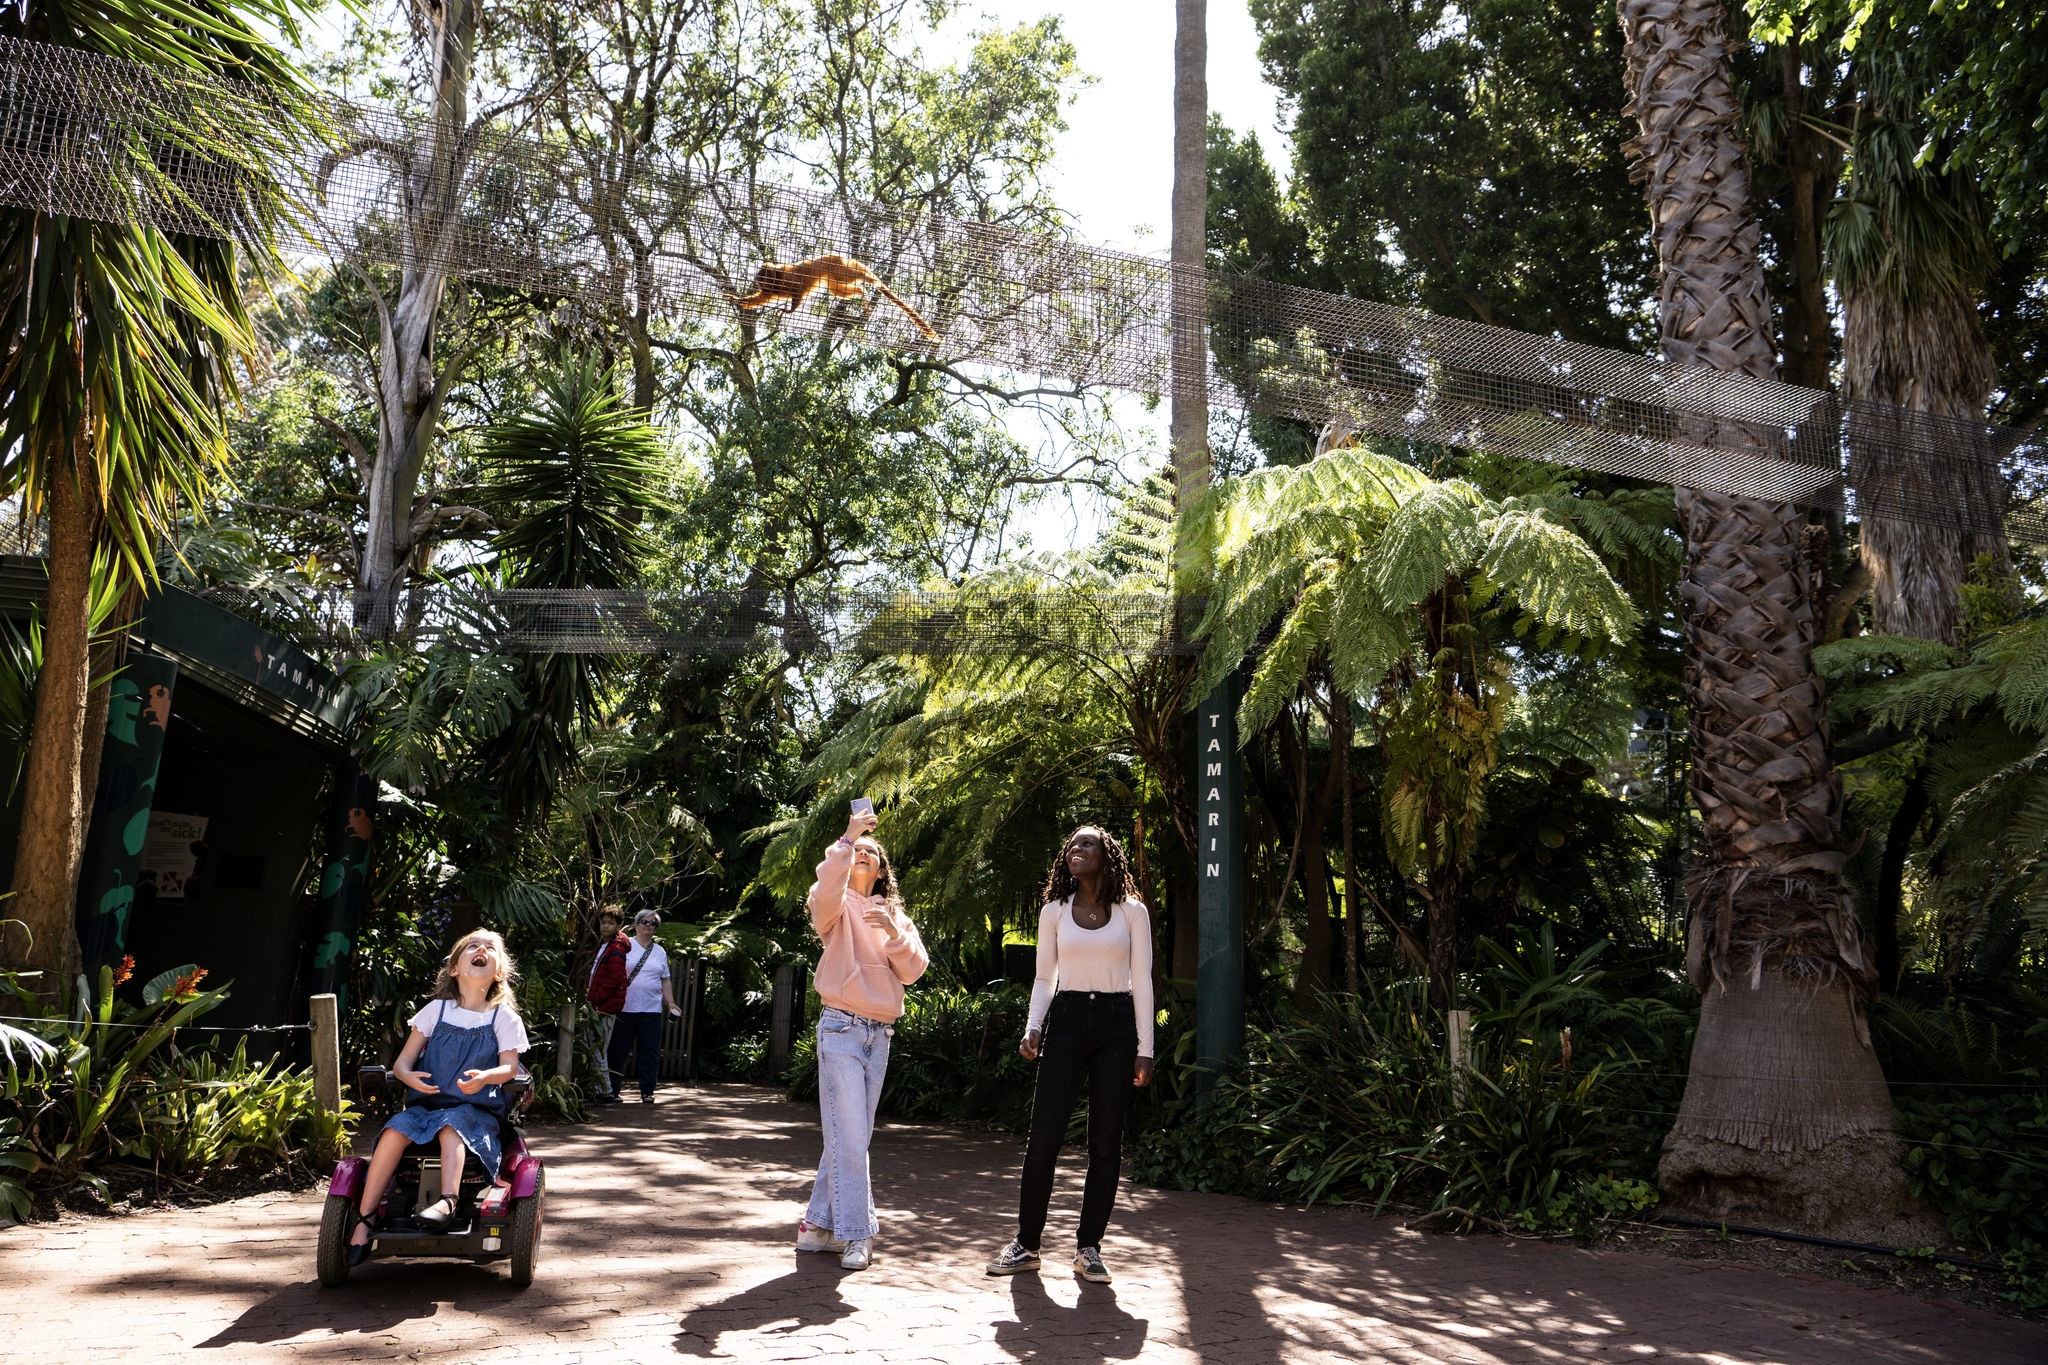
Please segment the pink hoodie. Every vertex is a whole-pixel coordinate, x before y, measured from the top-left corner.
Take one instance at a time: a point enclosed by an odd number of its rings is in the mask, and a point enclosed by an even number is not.
[[[844,842],[835,842],[816,871],[816,880],[807,898],[812,922],[825,946],[813,981],[823,1004],[882,1023],[892,1023],[904,1013],[904,986],[917,980],[928,967],[928,957],[917,930],[907,917],[899,915],[900,932],[894,937],[867,922],[862,911],[885,903],[881,896],[863,895],[848,888],[854,849]]]

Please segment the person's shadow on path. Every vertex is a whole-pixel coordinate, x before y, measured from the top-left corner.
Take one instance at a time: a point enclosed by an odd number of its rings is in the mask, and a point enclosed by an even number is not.
[[[674,1346],[679,1354],[695,1356],[729,1355],[735,1352],[720,1349],[719,1338],[726,1333],[761,1333],[771,1328],[784,1333],[831,1323],[856,1311],[842,1295],[839,1287],[845,1275],[834,1258],[796,1253],[796,1265],[788,1272],[739,1293],[692,1310],[680,1320]]]
[[[1110,1286],[1079,1281],[1080,1301],[1071,1309],[1052,1300],[1039,1275],[1026,1273],[1011,1277],[1012,1304],[1017,1319],[995,1323],[995,1341],[1004,1351],[1019,1361],[1129,1360],[1138,1358],[1146,1342],[1149,1324],[1122,1311]]]

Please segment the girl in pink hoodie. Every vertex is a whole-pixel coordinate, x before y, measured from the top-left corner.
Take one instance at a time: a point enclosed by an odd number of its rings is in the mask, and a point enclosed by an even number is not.
[[[840,1253],[843,1268],[864,1270],[871,1261],[870,1240],[880,1229],[872,1198],[868,1154],[895,1021],[904,1013],[904,987],[923,975],[929,960],[917,930],[906,914],[884,848],[869,835],[877,821],[872,811],[852,814],[845,834],[827,851],[807,900],[812,922],[825,946],[813,980],[824,1007],[817,1026],[816,1043],[824,1150],[809,1206],[798,1228],[797,1249]]]

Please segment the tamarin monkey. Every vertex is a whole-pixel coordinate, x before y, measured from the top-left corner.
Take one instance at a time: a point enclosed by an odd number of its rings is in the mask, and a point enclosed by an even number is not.
[[[737,308],[755,311],[779,300],[787,301],[787,312],[794,312],[822,287],[835,299],[867,298],[867,288],[872,288],[904,312],[927,339],[937,341],[939,336],[920,314],[893,291],[865,264],[841,254],[828,253],[794,264],[763,263],[756,275],[752,294],[728,296]]]

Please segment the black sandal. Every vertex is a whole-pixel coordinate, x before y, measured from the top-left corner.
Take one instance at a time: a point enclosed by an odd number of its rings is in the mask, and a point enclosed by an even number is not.
[[[431,1231],[443,1231],[454,1221],[456,1214],[457,1196],[443,1195],[415,1213],[413,1222]],[[447,1213],[438,1215],[432,1211],[445,1204]]]
[[[378,1219],[376,1215],[365,1216],[354,1210],[354,1219],[349,1230],[346,1251],[346,1262],[350,1267],[358,1266],[369,1257],[378,1229]],[[362,1226],[370,1229],[370,1236],[358,1245],[354,1240],[355,1231]]]

